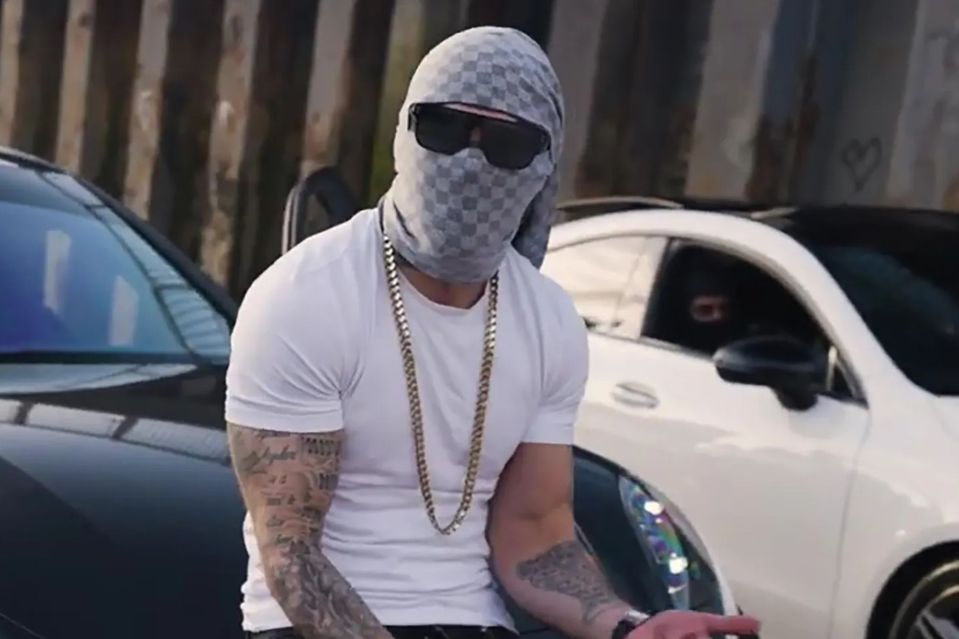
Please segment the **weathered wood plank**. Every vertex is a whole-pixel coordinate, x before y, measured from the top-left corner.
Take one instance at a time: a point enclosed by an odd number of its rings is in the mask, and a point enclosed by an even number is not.
[[[593,115],[594,97],[594,87],[600,65],[604,63],[600,55],[603,24],[611,0],[555,0],[551,28],[548,40],[548,53],[557,73],[563,90],[566,113],[564,148],[561,160],[560,198],[572,197],[576,190],[576,174],[583,157]]]
[[[605,14],[596,18],[601,24],[598,57],[602,62],[595,68],[590,90],[592,97],[591,116],[586,119],[586,138],[573,173],[567,180],[575,195],[598,196],[615,192],[615,179],[619,169],[616,164],[623,139],[624,120],[631,117],[623,93],[635,71],[637,42],[639,38],[642,4],[633,0],[609,0]]]
[[[128,159],[126,167],[123,198],[127,206],[144,219],[151,219],[159,196],[155,178],[160,157],[159,152],[161,130],[163,83],[167,66],[169,36],[172,20],[173,0],[144,0],[139,31],[140,35],[136,58],[137,71],[134,82],[132,99],[133,103],[128,134]]]
[[[624,71],[623,88],[617,94],[622,103],[619,144],[610,167],[611,188],[617,193],[637,193],[665,197],[682,195],[686,176],[686,158],[690,144],[702,69],[702,60],[696,47],[706,36],[710,8],[699,0],[674,0],[669,3],[644,0],[637,20],[628,76]]]
[[[468,4],[465,0],[397,0],[391,27],[382,94],[375,137],[368,201],[373,201],[389,188],[394,174],[392,148],[397,123],[398,113],[406,94],[408,84],[422,57],[434,46],[448,36],[464,27],[466,23],[466,11]]]
[[[509,27],[520,30],[529,35],[542,46],[546,46],[549,38],[551,20],[556,0],[471,0],[468,5],[466,15],[466,26],[470,27],[487,25]]]
[[[303,158],[303,173],[325,164],[337,165],[355,194],[366,194],[368,189],[373,143],[378,115],[390,25],[394,4],[393,0],[342,0],[338,2],[321,2],[314,41],[314,53],[307,108]]]
[[[87,124],[88,92],[90,88],[90,69],[92,64],[95,15],[97,4],[97,0],[70,0],[66,32],[66,40],[61,94],[69,97],[61,102],[56,159],[59,164],[74,172],[83,173],[90,167],[84,165],[82,154],[86,140]]]
[[[39,2],[28,0],[4,0],[2,8],[2,35],[0,39],[0,143],[52,159],[55,153],[57,120],[60,92],[60,81],[67,10],[66,0],[46,0]]]
[[[108,191],[117,194],[122,191],[132,80],[135,65],[141,4],[140,0],[71,0],[66,31],[66,45],[61,94],[69,98],[61,100],[57,150],[58,163],[93,180]]]
[[[315,0],[286,0],[282,3],[272,2],[264,4],[259,24],[253,84],[253,94],[245,153],[249,159],[249,170],[241,173],[243,196],[235,213],[237,221],[230,280],[232,289],[242,290],[279,256],[283,209],[289,191],[299,178],[305,114],[315,29],[319,2]]]
[[[129,159],[126,176],[126,197],[129,204],[171,238],[183,250],[195,260],[199,253],[200,235],[208,213],[207,162],[221,47],[223,0],[145,0],[138,54],[137,73],[133,94],[133,113],[130,119]]]
[[[702,85],[699,97],[686,188],[688,194],[705,197],[744,198],[754,164],[756,138],[763,114],[766,83],[773,51],[773,35],[782,0],[771,0],[760,3],[713,3]]]
[[[228,284],[237,233],[237,211],[241,205],[244,172],[249,170],[250,159],[247,153],[247,147],[253,92],[254,67],[260,15],[264,0],[226,0],[222,24],[223,36],[217,82],[217,100],[211,132],[207,192],[209,216],[200,238],[200,264],[209,275],[222,284]]]

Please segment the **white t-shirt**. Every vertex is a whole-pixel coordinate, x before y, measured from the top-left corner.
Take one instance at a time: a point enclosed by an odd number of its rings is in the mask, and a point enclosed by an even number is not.
[[[481,463],[472,507],[462,527],[450,537],[438,534],[428,521],[417,478],[403,366],[385,278],[377,211],[361,211],[350,221],[308,239],[276,261],[253,283],[242,303],[233,336],[233,350],[227,378],[226,420],[244,426],[290,432],[344,431],[339,483],[326,518],[322,541],[323,551],[384,625],[456,624],[513,626],[488,567],[488,546],[485,534],[488,504],[503,468],[521,442],[572,444],[574,422],[586,381],[588,363],[585,327],[565,292],[511,249],[500,271],[497,338]],[[439,522],[448,523],[458,505],[465,471],[479,379],[487,299],[466,310],[434,304],[404,280],[402,287],[413,339],[429,469]],[[242,589],[244,628],[250,632],[291,625],[268,589],[248,514],[243,529],[249,557],[248,578]]]

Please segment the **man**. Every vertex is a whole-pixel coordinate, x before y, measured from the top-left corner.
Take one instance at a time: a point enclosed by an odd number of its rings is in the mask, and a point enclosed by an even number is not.
[[[226,409],[233,460],[249,513],[243,528],[250,559],[243,604],[244,628],[255,638],[345,639],[510,637],[512,623],[494,584],[494,574],[519,606],[570,636],[584,639],[706,637],[706,631],[751,632],[752,620],[671,612],[646,621],[617,598],[575,537],[571,507],[572,428],[588,370],[584,326],[562,290],[539,274],[553,211],[563,112],[557,79],[543,51],[527,36],[510,29],[480,28],[457,33],[430,52],[417,69],[401,112],[394,147],[397,178],[377,208],[310,239],[281,258],[254,283],[243,302],[235,330]]]
[[[725,265],[712,265],[708,268],[693,269],[688,279],[683,282],[684,297],[688,302],[687,334],[683,336],[684,342],[696,349],[711,355],[717,350],[739,336],[735,320],[733,299],[729,273],[724,270]]]

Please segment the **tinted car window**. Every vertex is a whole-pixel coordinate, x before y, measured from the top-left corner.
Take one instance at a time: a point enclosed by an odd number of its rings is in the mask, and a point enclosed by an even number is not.
[[[938,251],[928,244],[919,244],[911,251],[897,252],[877,247],[859,246],[852,244],[815,244],[810,247],[834,277],[888,354],[913,382],[936,394],[959,395],[959,284],[956,277],[956,258],[959,244],[950,251]]]
[[[654,275],[665,244],[662,238],[638,236],[619,236],[592,240],[555,249],[547,255],[542,268],[543,273],[556,281],[570,294],[580,314],[594,331],[625,337],[637,337]]]
[[[167,261],[111,210],[97,203],[97,197],[67,176],[3,167],[0,178],[0,297],[0,354],[68,354],[148,355],[163,361],[188,361],[196,357],[226,358],[229,348],[229,329],[225,319]]]
[[[691,243],[679,243],[668,259],[657,282],[653,308],[643,329],[644,336],[710,357],[720,348],[741,339],[757,336],[787,335],[799,340],[827,359],[832,346],[829,338],[818,322],[794,294],[775,277],[756,265],[725,252]],[[842,371],[843,363],[837,360],[820,386],[823,392],[842,397],[850,396],[850,387]]]

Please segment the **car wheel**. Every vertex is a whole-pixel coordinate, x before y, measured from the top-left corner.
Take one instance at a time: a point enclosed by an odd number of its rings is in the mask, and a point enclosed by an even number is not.
[[[959,636],[959,561],[951,561],[940,566],[926,575],[908,592],[895,616],[887,639],[951,639]]]

